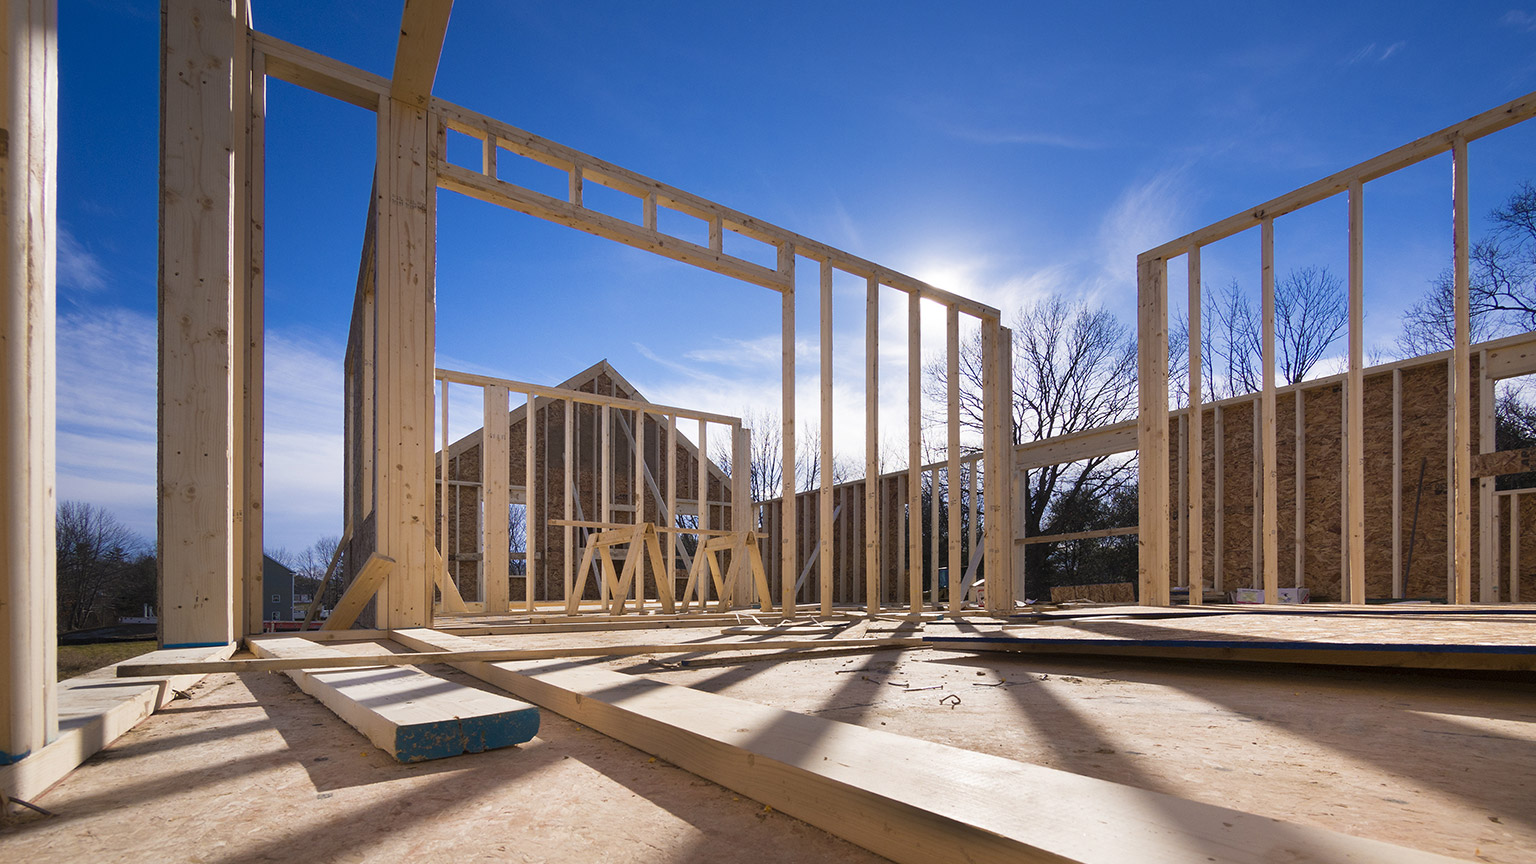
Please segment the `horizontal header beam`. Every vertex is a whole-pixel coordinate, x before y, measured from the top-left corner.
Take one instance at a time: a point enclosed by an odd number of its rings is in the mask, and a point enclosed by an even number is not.
[[[776,247],[793,245],[795,254],[955,309],[980,320],[1001,321],[1001,312],[987,304],[944,290],[896,270],[807,237],[457,105],[433,97],[429,109],[440,116],[450,129],[485,140],[494,138],[497,146],[563,171],[580,172],[581,178],[638,197],[649,211],[655,205],[675,210],[736,233]],[[500,181],[480,182],[486,175],[442,163],[438,166],[440,186],[535,216],[568,225],[711,270],[721,257],[731,261],[717,272],[778,290],[785,280],[773,270],[740,266],[748,263],[663,234],[667,242],[641,241],[652,230],[565,202],[565,208],[549,206],[554,199]],[[253,44],[266,58],[266,74],[373,111],[391,94],[391,80],[253,30]],[[763,276],[772,272],[772,282]]]

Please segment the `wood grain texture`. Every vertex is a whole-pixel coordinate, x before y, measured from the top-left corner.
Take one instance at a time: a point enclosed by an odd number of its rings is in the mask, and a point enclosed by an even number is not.
[[[409,666],[361,666],[339,671],[305,671],[314,666],[285,667],[289,678],[399,762],[421,762],[515,745],[533,739],[539,728],[539,710],[528,703],[430,675]],[[259,657],[307,665],[340,658],[366,663],[393,657],[384,653],[375,658],[348,658],[343,652],[296,637],[252,641],[251,648]]]
[[[560,668],[556,665],[464,663],[463,671],[898,862],[1167,862],[1210,859],[1232,862],[1267,862],[1279,860],[1442,861],[1440,857],[1006,759],[595,668]],[[418,650],[461,648],[468,640],[419,629],[395,633],[396,640]]]

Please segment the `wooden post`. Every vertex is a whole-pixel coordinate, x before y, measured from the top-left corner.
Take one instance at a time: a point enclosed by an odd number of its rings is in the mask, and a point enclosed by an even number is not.
[[[441,446],[438,462],[438,492],[440,504],[438,519],[438,547],[444,567],[444,578],[451,581],[456,580],[456,575],[450,568],[450,552],[448,540],[449,487],[450,473],[449,394],[450,382],[445,378],[440,380],[440,438]],[[446,595],[443,599],[445,606],[447,600]]]
[[[1457,392],[1454,384],[1456,367],[1454,352],[1446,362],[1447,388],[1446,419],[1447,445],[1445,471],[1447,535],[1446,540],[1446,591],[1447,603],[1458,603],[1457,583],[1458,577],[1456,554],[1456,527],[1457,498],[1454,492],[1455,486],[1456,439],[1455,430]]]
[[[383,629],[431,625],[435,562],[432,547],[433,522],[431,518],[433,395],[435,340],[435,215],[440,123],[427,109],[451,3],[441,0],[419,0],[405,4],[389,97],[378,104],[375,192],[375,268],[377,287],[374,308],[374,426],[378,431],[373,461],[376,538],[376,553],[394,560],[377,598],[375,625]]]
[[[1251,513],[1252,537],[1250,546],[1251,554],[1249,587],[1262,588],[1263,550],[1262,530],[1263,526],[1262,513],[1262,499],[1263,479],[1261,399],[1260,394],[1254,394],[1251,405],[1252,453]]]
[[[668,527],[678,527],[677,490],[677,458],[678,442],[677,413],[667,414],[667,468],[666,507]],[[677,533],[667,532],[665,540],[666,548],[666,570],[664,577],[675,582],[676,578],[677,546]],[[707,608],[707,592],[700,590],[701,608]]]
[[[601,481],[598,485],[600,497],[598,509],[601,521],[607,523],[612,522],[613,478],[613,456],[611,434],[612,421],[609,404],[604,403],[599,409],[600,434],[597,436],[600,448],[600,463]],[[606,610],[610,598],[607,579],[598,580],[601,605]],[[594,393],[598,386],[594,380]]]
[[[236,309],[245,305],[245,286],[237,269],[235,225],[245,226],[236,203],[237,174],[243,167],[246,117],[236,109],[236,58],[247,53],[244,24],[230,0],[165,0],[162,10],[161,133],[159,376],[159,524],[160,639],[162,647],[223,646],[238,637],[244,605],[238,575],[236,510],[242,478],[234,460],[243,382],[235,376]],[[51,269],[52,241],[28,234],[52,233],[51,159],[56,146],[47,124],[53,120],[53,11],[39,3],[11,3],[5,9],[11,40],[20,50],[7,55],[6,118],[11,133],[6,194],[24,206],[8,205],[12,251],[8,265],[14,296],[28,307],[41,299],[48,276],[20,271],[45,255]],[[52,364],[10,398],[30,398],[29,389],[46,385],[51,400]],[[21,330],[10,352],[35,351]],[[29,355],[19,353],[7,369],[25,369]],[[7,414],[22,423],[33,402]],[[10,482],[27,483],[25,469]]]
[[[946,329],[947,413],[947,463],[946,474],[948,493],[946,509],[948,526],[948,576],[949,608],[952,613],[960,613],[962,606],[962,529],[963,495],[958,494],[963,488],[961,468],[959,404],[959,309],[951,304],[947,309]]]
[[[709,530],[711,526],[708,502],[709,474],[709,462],[707,454],[708,440],[708,422],[701,418],[698,422],[698,444],[696,456],[697,481],[696,488],[698,527],[702,530]],[[700,596],[702,607],[707,609],[710,593],[710,580],[702,580],[700,584]],[[698,548],[702,550],[703,535],[700,535],[700,544]],[[733,461],[736,456],[733,449]]]
[[[781,296],[781,412],[782,474],[783,478],[781,552],[781,614],[786,621],[796,616],[796,583],[798,576],[796,498],[795,359],[795,247],[785,242],[778,247],[777,271],[785,280]]]
[[[821,615],[828,616],[832,615],[833,585],[833,563],[832,547],[834,526],[833,517],[833,366],[832,293],[833,269],[830,261],[823,261],[821,266],[820,303],[820,438],[819,547],[820,600]]]
[[[1509,603],[1520,603],[1520,538],[1522,524],[1520,506],[1522,497],[1519,492],[1509,496],[1510,502],[1510,511],[1509,570],[1510,574]]]
[[[1265,603],[1278,603],[1278,509],[1276,427],[1274,288],[1274,231],[1272,218],[1265,218],[1261,224],[1262,289],[1262,395],[1261,408],[1262,472],[1262,571]]]
[[[1459,134],[1452,139],[1453,173],[1453,263],[1455,325],[1451,392],[1454,396],[1454,413],[1450,436],[1453,455],[1451,476],[1454,499],[1453,527],[1454,581],[1453,602],[1460,604],[1471,603],[1471,441],[1469,275],[1469,214],[1467,168],[1467,141]]]
[[[1479,477],[1479,603],[1494,603],[1498,601],[1498,556],[1496,522],[1497,510],[1495,503],[1495,476]],[[1482,349],[1479,356],[1480,361],[1478,381],[1479,389],[1479,453],[1492,453],[1495,449],[1494,382],[1488,371],[1489,352]]]
[[[575,459],[574,442],[574,401],[568,398],[564,400],[563,455],[563,501],[562,518],[568,521],[575,518],[573,505],[574,493],[574,464]],[[574,587],[574,526],[567,525],[562,528],[563,552],[564,588],[562,599],[569,601]]]
[[[1305,585],[1305,516],[1306,512],[1305,429],[1305,405],[1302,388],[1298,385],[1294,390],[1294,481],[1295,485],[1294,530],[1293,544],[1294,550],[1294,587],[1299,588]]]
[[[1187,559],[1188,575],[1188,604],[1202,605],[1204,588],[1203,567],[1204,529],[1203,511],[1203,443],[1201,301],[1201,248],[1192,244],[1186,254],[1188,273],[1189,362],[1189,416],[1186,458],[1189,491],[1185,519],[1192,529],[1188,535]]]
[[[1213,446],[1213,556],[1213,590],[1219,592],[1225,591],[1224,571],[1225,551],[1225,421],[1223,405],[1217,404],[1213,410],[1214,441]]]
[[[510,460],[509,397],[506,386],[493,385],[484,387],[481,445],[481,486],[483,515],[481,553],[482,586],[480,594],[487,613],[497,614],[509,611],[510,595],[509,539],[508,535]]]
[[[739,536],[745,538],[757,529],[752,517],[753,509],[750,482],[750,472],[751,430],[736,424],[731,427],[732,453],[732,488],[731,527]],[[764,591],[758,592],[754,579],[738,579],[735,596],[731,598],[722,596],[721,601],[743,604],[749,602],[755,593],[762,612],[771,611],[771,597]],[[742,553],[756,556],[756,551],[748,553],[743,546]],[[746,562],[742,563],[742,572],[745,572]],[[756,539],[748,541],[756,544]]]
[[[1178,416],[1178,440],[1176,450],[1178,470],[1177,501],[1175,512],[1177,523],[1177,540],[1174,550],[1177,559],[1176,584],[1180,587],[1187,587],[1188,583],[1187,557],[1189,533],[1188,502],[1188,412]]]
[[[539,529],[543,515],[539,510],[535,493],[536,463],[536,439],[537,401],[533,393],[528,393],[525,400],[524,423],[525,428],[524,449],[524,512],[525,534],[524,564],[525,612],[534,612],[534,577],[535,567],[541,548]],[[637,592],[641,578],[636,578]]]
[[[867,278],[865,321],[865,506],[864,510],[865,578],[865,612],[870,615],[878,613],[881,607],[881,536],[882,514],[880,502],[879,390],[879,282],[873,275]]]
[[[646,419],[644,410],[638,408],[633,411],[634,417],[634,429],[631,442],[633,449],[633,473],[631,483],[631,501],[633,508],[633,524],[640,525],[646,521],[645,498],[645,433],[644,428]],[[638,546],[631,552],[638,556],[635,563],[634,596],[636,612],[641,612],[644,608],[644,581],[647,568],[646,558]]]
[[[264,417],[264,221],[265,58],[244,46],[236,52],[234,104],[245,106],[244,151],[237,150],[236,165],[235,257],[237,285],[243,286],[243,299],[235,304],[235,375],[242,398],[236,401],[237,432],[234,459],[237,483],[236,585],[243,585],[243,634],[260,633],[263,607]],[[242,23],[249,25],[249,4],[242,2],[236,12]],[[237,37],[244,43],[244,31]]]
[[[1363,185],[1357,180],[1351,183],[1348,194],[1349,246],[1349,284],[1348,289],[1349,347],[1348,400],[1346,414],[1347,434],[1345,440],[1347,516],[1346,520],[1349,602],[1363,605],[1366,601],[1365,574],[1365,505],[1363,337]],[[1400,446],[1399,436],[1394,435],[1395,448]]]
[[[1405,595],[1405,582],[1402,564],[1402,465],[1402,368],[1394,368],[1392,374],[1393,391],[1392,412],[1393,436],[1392,475],[1392,598],[1403,599]]]
[[[1138,461],[1139,533],[1138,576],[1139,602],[1143,605],[1167,605],[1169,577],[1169,527],[1168,356],[1166,261],[1159,258],[1138,262]]]
[[[5,229],[0,254],[0,425],[0,535],[0,766],[20,760],[57,736],[55,578],[55,268],[57,148],[57,10],[52,0],[12,0],[0,8],[0,43],[7,47],[0,70],[0,116],[9,144],[0,155],[0,196]],[[170,113],[183,123],[192,122],[210,95],[200,86],[189,86]],[[200,224],[195,207],[189,202],[176,213],[177,222],[190,234],[218,228]],[[179,56],[190,45],[188,20],[167,24]],[[196,158],[176,177],[177,182],[196,185]],[[177,281],[186,306],[196,273],[188,272]],[[196,266],[195,246],[177,246],[177,256]],[[221,47],[228,39],[227,26],[219,39]],[[175,90],[163,79],[163,91]],[[215,308],[224,300],[212,297]]]
[[[908,553],[907,557],[908,573],[909,613],[916,617],[923,609],[923,563],[921,496],[922,492],[921,463],[921,361],[920,350],[921,294],[908,290],[907,341],[908,384],[907,417],[908,449],[907,478]]]
[[[984,425],[991,433],[990,448],[984,440],[984,449],[988,454],[987,471],[989,490],[986,501],[987,515],[986,519],[987,607],[991,615],[1013,615],[1017,596],[1013,560],[1013,499],[1017,491],[1014,487],[1012,407],[1012,332],[994,320],[983,321],[984,391],[986,395],[983,414]],[[986,336],[991,332],[990,354]]]

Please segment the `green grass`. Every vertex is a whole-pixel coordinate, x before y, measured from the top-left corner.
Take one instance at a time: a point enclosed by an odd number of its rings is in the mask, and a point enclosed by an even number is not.
[[[57,651],[57,674],[59,680],[75,677],[118,662],[142,655],[156,649],[157,641],[152,640],[101,643],[82,645],[59,645]]]

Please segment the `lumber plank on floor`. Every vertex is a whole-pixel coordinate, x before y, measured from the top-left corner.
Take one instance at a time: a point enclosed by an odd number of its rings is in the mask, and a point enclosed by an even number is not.
[[[548,662],[492,663],[457,663],[464,671],[676,765],[899,862],[1179,862],[1211,860],[1231,862],[1318,861],[1385,862],[1445,862],[1449,858],[1078,775],[587,666]],[[416,651],[472,650],[474,641],[426,629],[394,630],[393,639]]]
[[[379,747],[401,762],[417,762],[515,745],[532,739],[539,729],[539,710],[528,703],[429,675],[413,667],[380,667],[318,672],[291,670],[286,673],[307,693],[316,698]],[[251,641],[252,650],[260,657],[289,659],[346,656],[341,652],[299,637]]]

